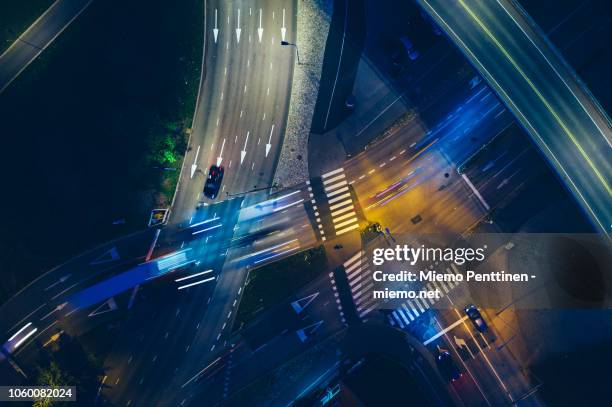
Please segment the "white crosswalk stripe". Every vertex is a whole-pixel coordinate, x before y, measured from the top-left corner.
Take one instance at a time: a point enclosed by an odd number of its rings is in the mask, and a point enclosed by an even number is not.
[[[406,316],[402,311],[401,309],[398,309],[397,312],[401,317],[406,325],[408,325],[410,322]]]
[[[407,300],[389,314],[387,315],[387,319],[392,326],[396,326],[402,329],[407,329],[411,322],[415,321],[419,316],[423,314],[433,306],[438,301],[451,291],[452,289],[457,287],[459,284],[458,282],[452,283],[448,281],[445,283],[441,281],[439,282],[433,281],[426,284],[425,286],[429,291],[433,291],[437,290],[440,294],[440,298],[425,298]],[[459,274],[459,272],[455,266],[451,264],[452,270],[446,267],[446,274]]]
[[[312,192],[312,188],[310,185],[310,181],[307,181],[308,189],[310,198],[312,198],[310,202],[312,203],[316,224],[317,222],[318,232],[322,241],[326,241],[326,238],[325,233],[321,219],[319,215],[320,215],[318,211],[317,202]]]
[[[322,175],[322,180],[331,215],[336,236],[355,230],[359,228],[359,223],[351,195],[343,168],[339,168]]]
[[[327,194],[328,197],[332,197],[341,193],[349,191],[349,190],[348,186],[345,186],[332,192]]]
[[[336,281],[335,281],[333,272],[331,272],[327,275],[329,276],[333,291],[334,291],[334,295],[337,299],[339,296],[339,295],[337,291]],[[344,313],[341,305],[338,299],[337,300],[338,305],[338,309],[342,323],[346,324],[346,320],[344,317]]]
[[[344,169],[342,168],[338,168],[338,169],[331,171],[322,175],[322,177],[323,179],[328,178],[333,175],[344,171]]]
[[[415,318],[410,311],[406,305],[406,303],[402,304],[402,307],[407,315],[408,315],[411,321],[414,321],[415,319]]]
[[[372,295],[372,290],[374,286],[372,275],[368,261],[364,251],[360,251],[343,263],[343,264],[351,295],[359,317],[363,318],[377,308],[378,304]],[[425,287],[430,291],[438,290],[441,298],[417,298],[406,300],[399,306],[386,316],[387,321],[393,326],[403,329],[408,329],[409,325],[422,315],[426,313],[433,305],[460,284],[459,283],[449,284],[449,282],[433,281],[426,284]],[[454,266],[453,269],[446,269],[447,274],[455,274],[460,273]]]
[[[401,320],[398,315],[397,311],[393,311],[392,314],[393,319],[391,321],[392,325],[394,320],[403,330],[404,326]]]
[[[365,256],[363,251],[359,251],[343,264],[345,272],[349,285],[351,291],[351,295],[357,311],[360,318],[363,318],[373,310],[376,309],[377,303],[371,295],[371,291],[374,285],[369,267],[368,260]]]

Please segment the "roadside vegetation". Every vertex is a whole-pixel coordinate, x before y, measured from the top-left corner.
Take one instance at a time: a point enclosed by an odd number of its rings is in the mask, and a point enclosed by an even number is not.
[[[36,380],[32,385],[55,387],[62,386],[77,386],[77,399],[81,402],[80,405],[93,405],[101,378],[104,374],[102,363],[83,347],[76,338],[63,334],[58,341],[40,349],[42,363],[37,367]],[[60,404],[46,400],[41,400],[34,403],[34,407],[45,407]]]
[[[315,248],[303,251],[284,259],[250,271],[234,324],[234,329],[239,329],[265,311],[280,303],[301,287],[312,281],[326,271],[327,261],[324,247],[320,246]]]
[[[0,55],[42,14],[53,2],[53,0],[2,0],[0,3]]]
[[[203,36],[203,3],[198,0],[188,0],[173,4],[160,0],[134,0],[127,3],[115,0],[92,3],[22,75],[0,95],[0,129],[4,152],[0,170],[4,174],[3,195],[0,206],[4,219],[0,240],[0,303],[43,272],[71,257],[98,244],[146,227],[150,209],[167,207],[172,199],[185,151],[199,84]]]

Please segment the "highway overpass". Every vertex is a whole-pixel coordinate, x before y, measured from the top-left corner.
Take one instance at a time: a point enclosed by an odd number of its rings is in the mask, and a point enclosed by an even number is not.
[[[576,75],[537,27],[517,4],[508,0],[476,1],[459,0],[451,2],[439,0],[419,0],[422,7],[428,12],[468,58],[508,107],[538,146],[565,185],[571,192],[597,229],[609,234],[612,228],[612,215],[610,177],[612,172],[610,161],[612,131],[608,117]]]

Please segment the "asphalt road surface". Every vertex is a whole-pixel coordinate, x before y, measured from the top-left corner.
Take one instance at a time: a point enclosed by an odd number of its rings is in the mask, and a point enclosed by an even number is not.
[[[296,6],[294,1],[223,2],[207,0],[205,8],[205,75],[201,85],[191,136],[170,218],[170,227],[185,227],[217,217],[225,230],[248,228],[237,220],[240,206],[249,204],[240,195],[255,189],[270,187],[283,138],[288,109],[294,63],[294,48],[280,46],[281,38],[295,43]],[[167,402],[181,403],[181,386],[191,377],[207,365],[214,354],[223,344],[229,321],[247,274],[247,269],[228,262],[225,267],[221,260],[213,269],[216,279],[185,291],[174,307],[155,316],[156,335],[143,335],[142,343],[126,340],[118,346],[111,358],[114,369],[105,393],[113,402],[128,403]],[[202,193],[205,177],[211,164],[220,164],[226,169],[219,196],[215,201],[208,200]],[[211,256],[206,238],[180,243],[191,248],[195,256],[203,259]],[[212,257],[239,257],[244,249],[213,253]],[[162,233],[161,242],[172,238],[173,233]],[[136,347],[152,350],[133,353]]]
[[[92,0],[57,0],[0,56],[0,93],[34,60],[38,57],[43,50],[58,36],[62,33],[65,28],[90,4]]]
[[[420,0],[424,7],[462,50],[505,102],[521,124],[531,136],[598,230],[604,233],[610,233],[612,225],[612,210],[609,204],[612,193],[610,186],[610,176],[612,169],[610,158],[612,128],[606,116],[559,55],[539,32],[535,31],[523,14],[510,1],[472,2],[459,1],[451,3],[434,0]]]
[[[381,222],[395,233],[408,231],[425,233],[443,230],[449,232],[462,233],[486,216],[497,202],[487,204],[483,196],[478,197],[457,172],[455,162],[461,162],[478,150],[480,146],[506,130],[512,124],[512,117],[487,87],[482,86],[469,91],[464,101],[435,127],[427,132],[417,120],[407,124],[386,139],[345,163],[343,170],[344,178],[355,191],[354,203],[368,220]],[[303,325],[323,321],[316,333],[303,342],[299,340],[294,314],[288,304],[283,304],[268,313],[246,329],[238,338],[232,338],[233,346],[206,365],[191,378],[189,393],[201,396],[205,394],[220,398],[229,397],[248,383],[247,377],[253,379],[288,359],[298,351],[313,346],[337,330],[342,330],[348,321],[343,318],[350,314],[349,307],[354,307],[354,313],[363,320],[376,316],[357,294],[361,288],[367,287],[368,269],[351,268],[364,275],[359,282],[354,279],[355,273],[350,271],[349,281],[325,277],[295,294],[294,299],[306,297],[316,292],[317,296],[305,311]],[[520,160],[509,162],[502,153],[499,161],[471,167],[471,172],[483,167],[496,174],[485,178],[478,177],[472,184],[475,189],[487,187],[488,183],[502,182],[509,178],[495,195],[501,202],[530,180],[525,176],[510,176],[526,164]],[[499,384],[485,361],[477,361],[476,379],[489,398],[499,390]],[[487,405],[476,384],[471,378],[456,397]],[[339,236],[327,233],[331,240],[326,242],[327,246],[339,243],[346,244],[357,233],[353,231]],[[343,307],[338,307],[336,293],[342,294],[340,284],[346,284],[350,302],[353,295],[354,306],[341,298]],[[415,223],[406,214],[421,215],[421,220]],[[462,139],[475,137],[479,142],[465,143]],[[328,179],[342,176],[341,172],[334,172]],[[334,225],[326,225],[325,229],[334,230]],[[332,216],[323,222],[335,222]],[[463,123],[468,116],[475,119]],[[326,197],[315,196],[318,202]],[[521,392],[512,386],[514,394]],[[498,395],[504,400],[504,393]]]

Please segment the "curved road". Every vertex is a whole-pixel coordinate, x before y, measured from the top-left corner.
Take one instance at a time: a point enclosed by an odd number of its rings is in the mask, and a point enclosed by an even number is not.
[[[420,0],[424,8],[449,35],[505,102],[521,124],[527,131],[598,230],[608,235],[612,230],[611,182],[612,174],[611,152],[612,146],[612,128],[609,119],[561,56],[538,30],[533,25],[527,16],[510,1],[500,0],[483,2]]]

